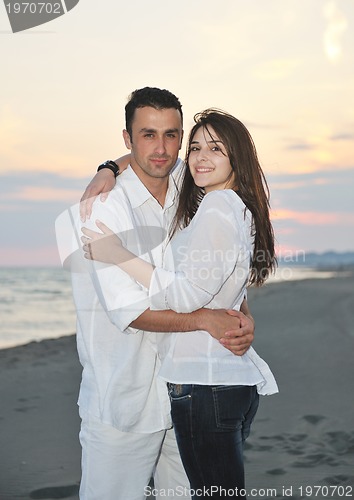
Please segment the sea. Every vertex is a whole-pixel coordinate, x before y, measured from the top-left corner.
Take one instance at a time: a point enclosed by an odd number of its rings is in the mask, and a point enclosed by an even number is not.
[[[55,338],[74,334],[76,329],[76,320],[74,304],[72,298],[70,273],[59,267],[43,268],[36,267],[30,268],[17,268],[0,268],[0,349],[8,348],[50,338]],[[294,280],[314,278],[319,279],[334,277],[337,272],[329,271],[319,271],[315,269],[302,267],[297,268],[279,267],[275,276],[269,279],[269,283],[275,283]]]
[[[74,304],[72,298],[70,273],[59,267],[45,268],[0,268],[0,349],[6,348],[50,338],[57,338],[62,336],[74,334],[76,329],[76,318]]]

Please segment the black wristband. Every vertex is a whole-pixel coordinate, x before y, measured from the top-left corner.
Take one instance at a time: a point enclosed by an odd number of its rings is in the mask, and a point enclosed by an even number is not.
[[[115,178],[116,177],[118,176],[120,172],[119,169],[119,165],[118,165],[112,160],[108,160],[103,163],[97,168],[97,172],[98,172],[103,169],[106,168],[110,169],[114,174]]]

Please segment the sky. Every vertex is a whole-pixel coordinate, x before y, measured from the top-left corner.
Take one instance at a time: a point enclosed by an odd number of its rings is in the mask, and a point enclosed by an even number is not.
[[[245,123],[252,135],[271,191],[272,218],[276,235],[278,254],[291,259],[309,252],[354,251],[354,206],[354,4],[352,0],[186,0],[171,3],[162,0],[119,2],[115,0],[81,0],[70,12],[46,24],[15,34],[11,31],[4,4],[0,3],[0,261],[2,266],[60,265],[56,244],[54,226],[56,217],[70,205],[76,203],[100,162],[126,154],[121,132],[124,127],[124,107],[131,91],[144,86],[167,88],[179,97],[183,105],[186,132],[192,126],[194,113],[209,107],[218,107],[231,113]]]

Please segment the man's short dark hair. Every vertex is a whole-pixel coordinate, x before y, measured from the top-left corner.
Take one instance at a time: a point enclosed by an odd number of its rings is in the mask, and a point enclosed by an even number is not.
[[[180,112],[182,124],[183,124],[183,119],[182,106],[178,98],[168,90],[151,87],[147,87],[135,90],[129,97],[129,100],[125,107],[126,130],[127,130],[131,139],[132,139],[132,124],[134,117],[135,110],[138,108],[147,107],[152,107],[157,110],[166,109],[176,109]]]

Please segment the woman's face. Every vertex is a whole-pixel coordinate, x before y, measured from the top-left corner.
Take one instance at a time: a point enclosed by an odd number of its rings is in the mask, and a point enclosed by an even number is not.
[[[190,171],[196,185],[205,188],[206,193],[215,190],[219,190],[234,186],[235,180],[233,171],[224,145],[219,138],[212,127],[208,125],[208,130],[203,127],[198,128],[191,141],[189,152],[189,165]]]

